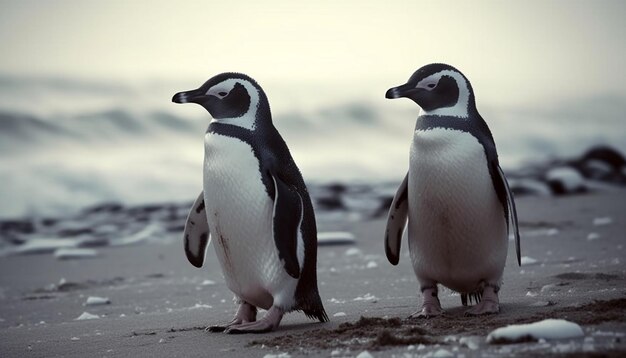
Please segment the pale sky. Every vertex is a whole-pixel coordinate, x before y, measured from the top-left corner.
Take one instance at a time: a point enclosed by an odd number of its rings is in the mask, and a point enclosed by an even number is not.
[[[195,78],[199,84],[211,75],[226,71],[244,72],[266,81],[331,83],[349,88],[373,81],[393,85],[403,83],[419,66],[432,62],[446,62],[462,70],[484,93],[496,95],[506,93],[510,96],[587,96],[591,94],[626,94],[626,1],[527,1],[521,2],[487,1],[221,1],[58,0],[54,1],[0,0],[0,74],[76,78],[114,79],[124,81]]]

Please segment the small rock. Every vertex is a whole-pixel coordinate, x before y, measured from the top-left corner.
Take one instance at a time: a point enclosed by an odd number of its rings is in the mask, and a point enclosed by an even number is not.
[[[599,217],[593,219],[593,225],[596,226],[610,225],[613,221],[611,217]]]
[[[344,255],[349,257],[354,256],[358,256],[362,255],[362,251],[360,249],[356,248],[351,248],[347,250],[346,250]]]
[[[600,238],[600,235],[598,233],[592,232],[587,235],[587,239],[588,241],[592,241],[596,240]]]
[[[346,316],[346,313],[344,312],[338,312],[334,314],[333,317],[342,317]]]

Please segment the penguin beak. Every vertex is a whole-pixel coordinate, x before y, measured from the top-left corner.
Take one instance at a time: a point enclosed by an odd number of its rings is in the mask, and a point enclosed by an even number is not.
[[[201,93],[200,94],[198,89],[194,90],[193,90],[176,93],[172,98],[172,102],[177,103],[197,103],[197,99]]]
[[[408,97],[412,94],[420,90],[414,87],[416,86],[412,83],[406,83],[406,84],[399,86],[391,88],[386,92],[385,97],[388,99],[395,99],[403,97]]]

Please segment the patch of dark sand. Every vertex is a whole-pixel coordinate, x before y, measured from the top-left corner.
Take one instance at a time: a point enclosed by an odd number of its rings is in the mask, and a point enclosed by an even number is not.
[[[564,280],[575,280],[590,279],[594,279],[608,281],[616,280],[621,278],[620,275],[614,274],[597,273],[593,274],[588,273],[570,272],[559,274],[553,277]]]
[[[358,321],[351,323],[342,323],[335,329],[319,329],[297,334],[293,334],[267,339],[254,340],[248,343],[249,346],[259,346],[264,345],[287,350],[292,350],[300,349],[314,351],[337,348],[349,348],[353,350],[365,349],[372,350],[379,350],[389,346],[416,344],[429,344],[440,343],[427,334],[425,330],[414,324],[405,322],[398,318],[391,318],[361,317]]]
[[[58,284],[51,284],[43,288],[36,289],[33,293],[43,293],[62,292],[66,292],[86,289],[96,287],[110,286],[114,286],[120,284],[126,280],[122,277],[115,277],[111,279],[101,280],[89,280],[82,282],[78,282],[64,281]]]
[[[621,358],[626,357],[626,350],[610,350],[612,351],[600,352],[581,352],[567,353],[556,355],[556,357],[563,358]],[[545,357],[545,354],[537,355],[538,356]]]
[[[259,339],[248,342],[248,346],[259,346],[264,345],[288,351],[302,350],[315,351],[338,348],[380,350],[386,347],[413,344],[442,344],[444,336],[457,335],[485,336],[494,329],[509,325],[530,323],[549,318],[557,318],[566,319],[582,325],[594,325],[611,321],[626,322],[626,298],[603,301],[598,301],[575,307],[553,307],[550,311],[542,307],[523,315],[513,314],[507,316],[505,312],[498,315],[467,317],[458,312],[451,312],[441,317],[430,319],[408,318],[410,319],[391,318],[361,317],[357,322],[340,324],[335,330],[321,329],[267,339]]]

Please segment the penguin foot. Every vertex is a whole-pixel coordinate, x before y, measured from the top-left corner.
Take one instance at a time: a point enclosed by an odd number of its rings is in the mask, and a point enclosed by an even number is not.
[[[438,291],[436,286],[432,287],[424,288],[422,292],[424,297],[421,310],[415,312],[408,317],[410,318],[428,318],[432,317],[441,316],[443,313],[440,302],[438,298]]]
[[[230,326],[226,328],[224,332],[228,334],[259,333],[263,333],[272,331],[278,327],[283,317],[284,313],[279,307],[272,306],[261,320],[254,322],[243,323]]]
[[[248,303],[245,302],[241,303],[235,316],[231,322],[226,325],[220,326],[221,325],[210,326],[205,329],[205,331],[212,332],[222,332],[226,330],[232,326],[238,325],[255,322],[257,313],[257,308]]]
[[[487,285],[484,289],[481,301],[464,313],[467,316],[474,316],[499,313],[499,300],[497,290],[497,286]]]

